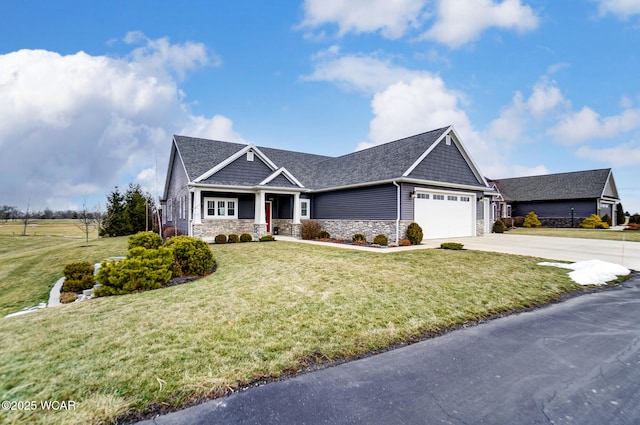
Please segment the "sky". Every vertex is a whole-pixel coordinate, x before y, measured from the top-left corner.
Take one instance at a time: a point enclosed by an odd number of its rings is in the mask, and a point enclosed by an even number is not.
[[[105,208],[107,193],[136,182],[155,197],[162,195],[173,134],[180,134],[325,155],[337,156],[452,124],[479,168],[490,179],[611,167],[625,211],[640,212],[640,0],[422,0],[180,1],[129,1],[0,1],[0,121],[0,204],[35,209]]]

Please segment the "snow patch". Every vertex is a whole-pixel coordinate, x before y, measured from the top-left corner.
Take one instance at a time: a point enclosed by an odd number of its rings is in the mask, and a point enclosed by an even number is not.
[[[542,262],[537,264],[543,266],[550,266],[573,270],[568,273],[572,280],[581,285],[603,285],[615,279],[619,276],[625,276],[630,274],[630,270],[623,266],[616,264],[599,260],[589,260],[587,261],[581,261],[573,263],[564,263]]]

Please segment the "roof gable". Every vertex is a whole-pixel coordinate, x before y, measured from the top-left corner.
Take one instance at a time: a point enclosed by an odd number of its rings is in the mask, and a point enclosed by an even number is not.
[[[594,199],[602,197],[608,185],[612,198],[619,199],[617,193],[610,169],[593,170],[513,178],[492,180],[506,201],[542,201],[576,199]]]

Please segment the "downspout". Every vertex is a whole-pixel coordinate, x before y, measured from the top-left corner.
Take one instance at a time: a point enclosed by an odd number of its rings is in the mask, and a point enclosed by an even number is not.
[[[401,202],[401,188],[399,184],[394,180],[392,183],[397,187],[397,208],[396,229],[396,234],[395,243],[398,244],[399,242],[399,228],[400,224]]]

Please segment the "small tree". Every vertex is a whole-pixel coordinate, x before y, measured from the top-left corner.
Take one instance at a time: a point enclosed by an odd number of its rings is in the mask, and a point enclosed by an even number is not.
[[[505,223],[501,220],[499,219],[494,223],[493,228],[493,232],[496,233],[504,233],[506,229]]]
[[[616,204],[616,224],[619,225],[624,225],[626,221],[626,216],[624,212],[624,210],[621,203]]]
[[[536,212],[530,211],[525,218],[523,226],[526,227],[537,227],[541,226],[541,223],[538,218],[537,214],[534,213]]]

